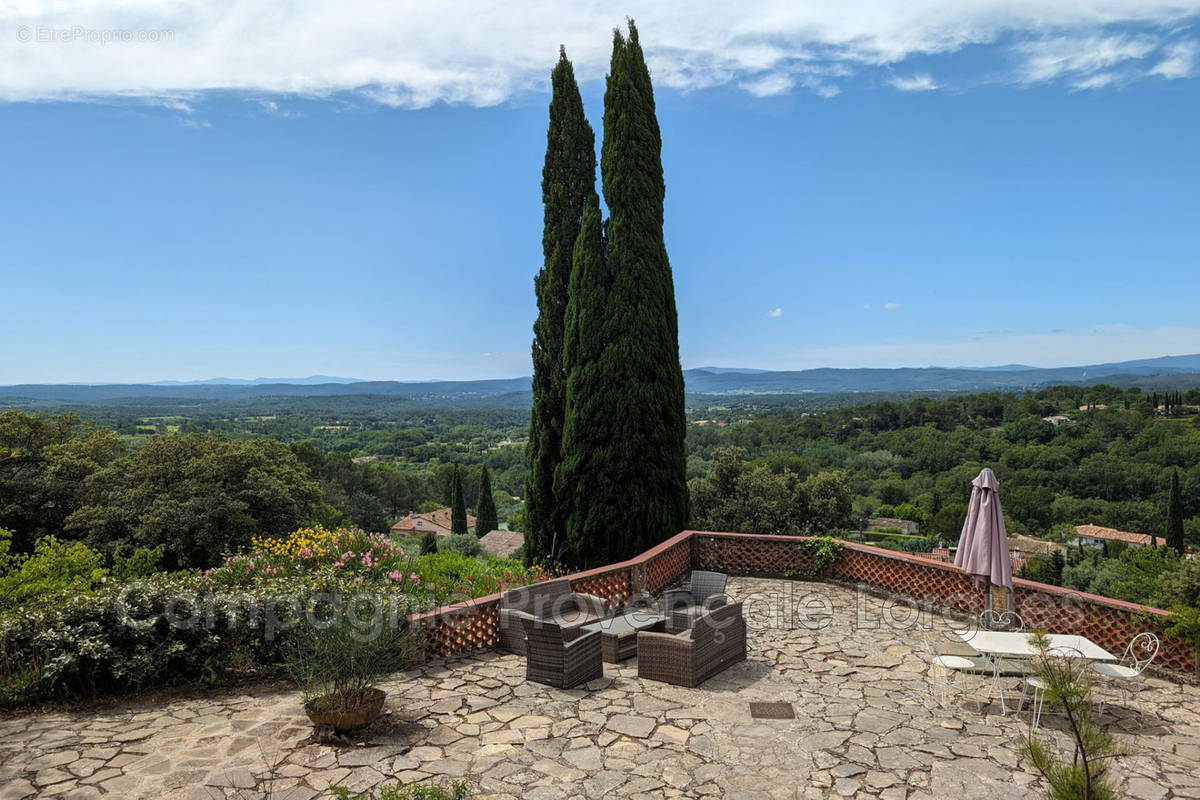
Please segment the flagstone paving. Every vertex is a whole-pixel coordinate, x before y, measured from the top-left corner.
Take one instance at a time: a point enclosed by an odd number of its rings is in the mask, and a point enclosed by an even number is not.
[[[392,732],[366,746],[345,748],[300,744],[311,733],[295,692],[267,692],[175,701],[80,713],[58,713],[0,719],[0,800],[30,797],[96,798],[283,798],[297,800],[328,796],[331,783],[362,792],[384,782],[475,775],[479,798],[777,798],[874,797],[883,800],[1015,800],[1035,793],[1037,781],[1017,756],[1028,715],[1001,717],[994,703],[981,715],[971,703],[942,709],[932,702],[920,634],[882,625],[884,601],[826,584],[735,578],[729,594],[748,600],[749,659],[693,690],[637,679],[636,660],[605,666],[605,677],[579,690],[563,691],[525,682],[523,658],[490,652],[433,663],[396,676],[386,684]],[[1151,678],[1127,707],[1106,706],[1105,718],[1138,753],[1115,765],[1127,797],[1200,797],[1200,689]],[[797,719],[751,720],[750,701],[793,702]],[[1042,728],[1054,730],[1058,721],[1047,717]]]

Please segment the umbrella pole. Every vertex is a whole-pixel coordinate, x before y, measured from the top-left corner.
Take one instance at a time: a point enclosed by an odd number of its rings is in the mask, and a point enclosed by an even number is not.
[[[985,597],[984,600],[984,608],[985,606],[984,616],[986,627],[990,629],[992,621],[992,597],[990,580],[984,586]]]

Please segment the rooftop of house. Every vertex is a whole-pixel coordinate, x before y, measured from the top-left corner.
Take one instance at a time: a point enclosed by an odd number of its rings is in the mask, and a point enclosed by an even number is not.
[[[452,527],[452,510],[448,507],[429,512],[417,514],[410,514],[393,525],[391,530],[400,533],[423,533],[429,531],[437,533],[448,533]],[[467,524],[469,529],[474,529],[476,522],[476,518],[468,513]]]
[[[500,530],[492,530],[480,538],[480,544],[483,551],[500,557],[508,557],[524,545],[524,534],[519,532]]]
[[[1008,535],[1009,550],[1018,550],[1025,554],[1050,554],[1054,552],[1065,552],[1065,546],[1057,543],[1020,535]]]
[[[108,792],[111,796],[179,799],[278,796],[324,798],[332,781],[358,793],[386,783],[472,774],[478,784],[474,800],[626,797],[799,798],[857,797],[884,800],[1022,800],[1039,792],[1039,780],[1019,754],[1029,727],[1029,713],[1001,715],[998,703],[977,706],[958,697],[943,708],[931,695],[922,629],[943,630],[954,624],[936,614],[902,625],[889,601],[827,583],[733,577],[727,592],[747,605],[749,657],[693,690],[640,679],[636,659],[604,666],[604,678],[566,692],[526,681],[523,657],[486,650],[435,661],[393,676],[385,683],[387,723],[362,746],[334,747],[303,743],[312,731],[295,692],[246,687],[233,693],[0,718],[0,756],[8,796]],[[1200,688],[1145,676],[1127,701],[1105,684],[1104,721],[1133,752],[1111,764],[1123,798],[1200,797]],[[795,719],[752,719],[750,702],[784,702],[793,707]],[[1047,709],[1039,730],[1065,745],[1065,722]],[[829,603],[804,603],[818,593]]]
[[[1152,536],[1148,534],[1122,531],[1116,529],[1088,524],[1086,525],[1079,525],[1075,528],[1077,536],[1088,537],[1105,540],[1120,541],[1145,546],[1152,544]]]

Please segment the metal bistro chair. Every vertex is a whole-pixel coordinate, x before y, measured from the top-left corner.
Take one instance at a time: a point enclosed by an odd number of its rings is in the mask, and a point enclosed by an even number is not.
[[[1141,632],[1133,637],[1127,646],[1120,662],[1116,664],[1106,663],[1094,663],[1090,666],[1095,673],[1116,681],[1122,696],[1122,706],[1126,705],[1130,694],[1128,688],[1131,682],[1140,677],[1157,656],[1160,648],[1160,639],[1152,632]],[[1104,702],[1102,697],[1098,706],[1098,713],[1102,713]]]
[[[1043,710],[1047,685],[1045,680],[1039,675],[1034,674],[1025,678],[1022,687],[1022,693],[1017,710],[1018,714],[1023,708],[1030,689],[1032,689],[1032,708],[1031,728],[1036,729],[1039,725]],[[1047,652],[1047,656],[1062,658],[1082,658],[1082,653],[1075,648],[1064,646],[1050,648]]]
[[[1005,676],[1016,676],[1024,678],[1034,674],[1035,668],[1032,658],[1016,656],[988,657],[993,669],[993,691],[999,696],[1002,714],[1008,712],[1003,684],[1001,678]],[[998,610],[988,609],[981,613],[979,619],[980,628],[984,630],[1011,632],[1025,632],[1025,624],[1020,615],[1011,610]]]
[[[1011,610],[998,610],[988,609],[981,613],[979,617],[980,627],[985,630],[1024,632],[1025,624],[1019,614]]]
[[[923,637],[924,648],[931,667],[929,674],[932,691],[942,708],[948,706],[950,690],[957,687],[964,696],[972,692],[967,688],[970,681],[974,676],[976,695],[975,700],[978,711],[982,711],[983,703],[977,692],[978,687],[983,683],[983,676],[993,673],[994,669],[993,663],[968,645],[942,641],[942,636],[935,632],[929,631]],[[935,669],[946,670],[943,674],[936,673]]]

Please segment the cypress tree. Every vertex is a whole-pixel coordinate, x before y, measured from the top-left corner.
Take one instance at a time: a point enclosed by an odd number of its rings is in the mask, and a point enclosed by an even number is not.
[[[479,498],[476,509],[476,534],[481,537],[498,528],[498,517],[489,474],[486,464],[483,464],[481,473],[479,491]]]
[[[1185,552],[1182,502],[1179,482],[1178,469],[1172,471],[1172,478],[1168,505],[1166,541],[1181,557]]]
[[[610,476],[619,467],[609,425],[622,419],[621,409],[612,405],[618,399],[602,370],[603,338],[610,281],[606,263],[598,196],[594,192],[588,202],[574,252],[564,338],[564,362],[567,375],[566,410],[563,440],[563,460],[558,471],[555,491],[565,510],[566,546],[562,559],[573,566],[592,566],[605,561],[610,539],[621,535],[623,509],[618,497],[620,488]]]
[[[610,216],[606,229],[608,268],[612,276],[607,331],[609,342],[605,354],[613,387],[618,387],[620,398],[614,405],[626,410],[613,433],[624,455],[622,475],[612,476],[614,485],[621,487],[627,542],[609,557],[629,557],[679,532],[686,526],[689,514],[686,470],[684,381],[679,360],[678,326],[673,279],[663,235],[663,202],[665,194],[661,157],[661,140],[651,82],[635,24],[630,19],[628,39],[623,41],[619,31],[614,31],[614,48],[605,100],[604,135],[602,154],[602,185]]]
[[[586,118],[571,63],[561,47],[559,60],[553,71],[547,146],[542,176],[544,215],[543,244],[544,263],[534,283],[539,313],[534,325],[533,358],[533,399],[527,456],[525,556],[528,563],[544,559],[561,546],[565,506],[554,497],[554,476],[560,463],[565,409],[566,374],[563,359],[563,337],[574,246],[579,234],[585,202],[595,191],[595,136]]]
[[[606,91],[601,163],[603,192],[610,216],[602,231],[602,270],[609,280],[603,323],[597,341],[591,326],[580,320],[581,355],[599,354],[594,366],[582,371],[576,385],[568,384],[568,425],[583,428],[564,449],[564,462],[572,462],[574,495],[563,502],[570,511],[566,533],[581,566],[626,558],[682,530],[689,516],[686,477],[684,386],[678,355],[678,328],[672,276],[663,237],[663,201],[665,193],[661,159],[661,140],[650,79],[634,23],[630,21],[628,39],[616,31]],[[573,277],[595,258],[597,236],[594,227],[577,243]],[[599,397],[571,398],[585,391]],[[581,453],[580,445],[592,447],[595,452]],[[580,485],[595,487],[584,494]]]
[[[468,524],[464,498],[462,480],[458,465],[455,463],[452,478],[451,528],[453,534],[468,534]]]

